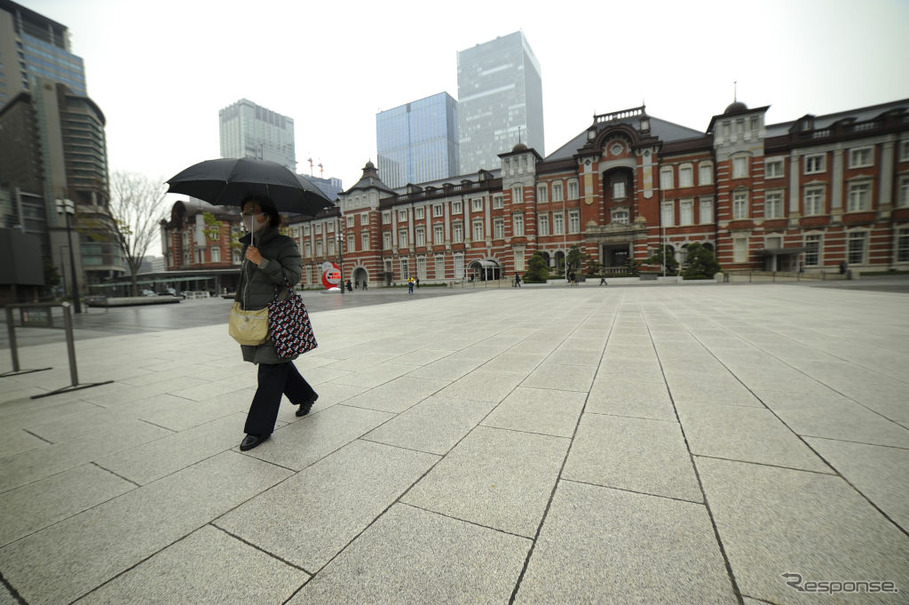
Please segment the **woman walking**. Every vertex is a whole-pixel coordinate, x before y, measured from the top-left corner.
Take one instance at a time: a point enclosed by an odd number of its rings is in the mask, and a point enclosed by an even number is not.
[[[293,239],[279,233],[280,215],[267,197],[249,196],[241,203],[243,223],[247,233],[238,240],[243,244],[241,271],[235,299],[246,309],[263,309],[276,298],[283,301],[290,293],[288,289],[300,281],[302,274],[302,257]],[[308,414],[318,395],[297,370],[292,361],[296,356],[280,359],[270,339],[257,346],[240,345],[244,360],[258,365],[258,387],[251,404],[244,430],[246,435],[239,448],[243,451],[250,450],[269,438],[274,428],[283,394],[294,404],[300,406],[295,415],[300,416]]]

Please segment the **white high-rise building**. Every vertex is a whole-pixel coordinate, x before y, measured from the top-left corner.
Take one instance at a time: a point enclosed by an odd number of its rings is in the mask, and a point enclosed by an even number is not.
[[[491,170],[499,168],[498,154],[510,151],[520,141],[545,156],[544,145],[542,90],[540,66],[523,33],[519,31],[457,53],[460,169],[463,175],[482,169]]]
[[[294,125],[293,119],[260,106],[246,99],[242,99],[237,102],[219,111],[220,125],[220,145],[221,157],[230,158],[248,157],[273,161],[283,165],[292,171],[296,172]]]

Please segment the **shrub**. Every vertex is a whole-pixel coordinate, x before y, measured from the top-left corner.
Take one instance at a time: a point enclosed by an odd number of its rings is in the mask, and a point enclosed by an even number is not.
[[[545,283],[549,277],[549,270],[548,265],[541,252],[537,251],[530,258],[528,262],[528,269],[525,273],[523,279],[525,283]]]
[[[687,244],[687,255],[685,264],[682,273],[685,280],[712,279],[716,273],[720,272],[721,268],[713,252],[698,243]]]
[[[660,247],[654,255],[644,260],[645,264],[655,265],[661,267],[663,266],[665,256],[665,273],[668,275],[674,275],[678,268],[678,261],[675,259],[673,246],[666,245]]]

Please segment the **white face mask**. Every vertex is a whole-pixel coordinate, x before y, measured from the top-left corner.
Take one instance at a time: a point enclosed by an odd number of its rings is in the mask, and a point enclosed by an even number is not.
[[[253,232],[257,227],[256,216],[243,216],[242,218],[244,227],[247,232]]]

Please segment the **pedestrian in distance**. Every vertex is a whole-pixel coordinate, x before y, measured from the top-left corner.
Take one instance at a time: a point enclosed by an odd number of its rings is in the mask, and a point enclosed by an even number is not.
[[[520,288],[521,286],[521,279],[520,275],[516,273],[514,279],[515,287]]]
[[[364,276],[362,283],[363,290],[365,291],[368,289],[368,285],[367,280]]]
[[[242,218],[246,234],[240,238],[242,263],[235,299],[246,309],[263,309],[274,299],[283,300],[290,294],[284,280],[293,287],[302,278],[302,257],[293,239],[279,233],[280,215],[268,197],[249,196],[242,201]],[[271,339],[259,345],[241,345],[242,359],[257,365],[257,388],[250,406],[244,430],[246,434],[239,448],[242,452],[256,447],[269,438],[274,429],[283,394],[292,404],[300,406],[295,415],[303,416],[309,413],[318,396],[310,384],[302,377],[293,363],[293,358],[279,358]]]
[[[350,280],[348,279],[346,282],[346,288],[349,293],[353,291],[353,288]]]
[[[413,294],[414,292],[415,281],[413,277],[411,277],[407,280],[408,290],[408,294]]]

